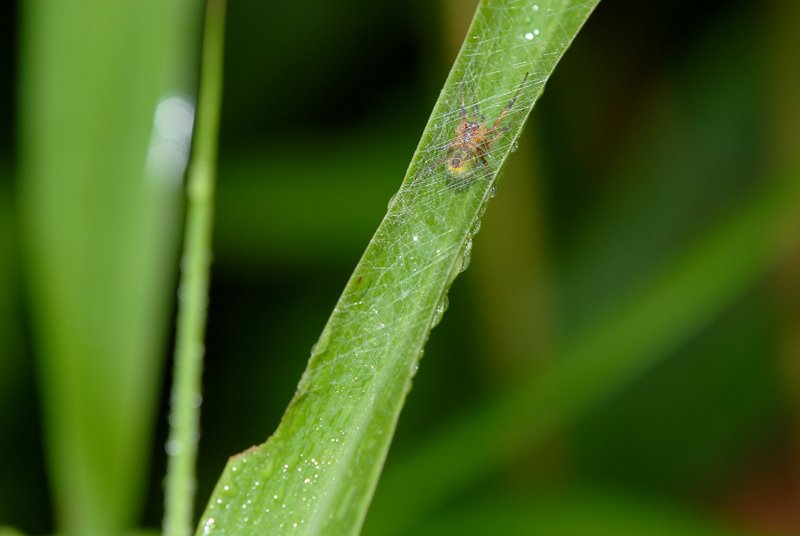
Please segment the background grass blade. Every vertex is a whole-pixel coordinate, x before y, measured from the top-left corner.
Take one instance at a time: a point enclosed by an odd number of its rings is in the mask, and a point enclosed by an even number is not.
[[[19,157],[19,205],[38,354],[50,479],[59,531],[83,535],[118,534],[135,524],[140,514],[152,438],[155,407],[159,392],[163,335],[168,319],[174,261],[173,251],[182,172],[188,147],[186,121],[174,125],[175,111],[186,120],[185,99],[174,96],[185,81],[184,58],[193,35],[193,3],[151,0],[122,3],[91,0],[60,2],[33,1],[22,3]]]
[[[548,76],[597,2],[560,0],[531,2],[516,0],[488,0],[481,4],[463,46],[426,127],[399,193],[389,202],[389,210],[360,261],[312,353],[309,365],[277,431],[268,442],[231,459],[216,487],[198,529],[198,534],[238,533],[356,534],[362,523],[406,395],[430,330],[446,308],[446,293],[454,277],[468,265],[473,230],[495,189],[496,173],[505,160]],[[510,102],[509,114],[502,123],[510,128],[486,153],[485,167],[475,159],[466,179],[457,182],[443,170],[442,159],[460,121],[462,102],[477,116],[484,114],[490,127]]]
[[[608,489],[594,489],[587,487],[570,492],[556,491],[551,493],[509,498],[508,497],[482,498],[479,504],[473,504],[450,513],[414,531],[414,536],[434,536],[454,534],[465,536],[483,536],[487,534],[534,534],[584,536],[596,536],[600,534],[612,534],[619,536],[740,536],[761,534],[736,528],[729,524],[712,521],[688,509],[684,510],[672,504],[649,497],[645,498]]]
[[[192,516],[196,482],[195,471],[199,433],[199,403],[205,328],[207,313],[214,189],[222,82],[225,0],[208,0],[206,8],[198,108],[198,120],[188,177],[187,222],[185,232],[180,285],[182,299],[179,305],[175,362],[171,401],[170,434],[167,445],[168,463],[166,486],[164,532],[166,536],[190,535],[193,524]]]
[[[573,421],[620,388],[703,327],[797,246],[797,237],[786,232],[799,222],[796,207],[800,199],[800,171],[795,169],[769,184],[738,213],[683,254],[653,282],[637,292],[555,353],[550,366],[544,372],[534,372],[468,419],[449,427],[424,445],[419,445],[409,457],[394,464],[381,483],[366,532],[378,535],[403,534],[441,504],[535,446],[557,429]]]

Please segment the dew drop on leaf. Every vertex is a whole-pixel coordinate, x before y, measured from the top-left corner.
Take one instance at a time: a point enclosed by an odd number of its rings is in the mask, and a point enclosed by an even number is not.
[[[212,534],[216,526],[215,523],[215,518],[209,516],[203,524],[203,535],[206,536]]]
[[[465,271],[468,267],[470,263],[471,259],[471,255],[473,244],[472,234],[468,235],[468,236],[461,254],[461,263],[460,270],[461,272]]]
[[[471,235],[477,235],[481,228],[481,220],[479,217],[475,222],[474,226],[471,230]]]
[[[447,294],[444,294],[442,298],[436,308],[432,321],[431,327],[434,327],[439,324],[444,314],[448,307],[449,303]]]

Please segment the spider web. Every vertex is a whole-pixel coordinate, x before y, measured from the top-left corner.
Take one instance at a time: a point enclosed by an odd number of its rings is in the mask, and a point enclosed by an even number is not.
[[[431,115],[400,191],[391,201],[382,227],[407,228],[406,237],[392,232],[389,239],[379,231],[373,239],[372,247],[395,251],[395,255],[382,258],[384,263],[371,264],[372,259],[366,254],[362,262],[379,285],[411,284],[407,279],[398,280],[393,275],[398,268],[412,278],[442,262],[451,265],[442,300],[432,316],[432,324],[436,323],[447,305],[446,289],[456,275],[468,266],[473,236],[477,231],[482,213],[497,190],[498,176],[507,157],[514,149],[523,125],[554,66],[575,34],[575,27],[564,27],[565,14],[575,10],[584,19],[596,2],[538,1],[517,0],[509,2],[488,0],[484,3],[471,28]],[[471,153],[471,168],[464,177],[454,177],[445,161],[449,150],[460,141],[457,130],[466,117],[498,135],[493,143],[480,145],[481,154]],[[390,308],[378,325],[385,325],[396,320],[398,310]],[[502,121],[497,127],[507,131],[501,135],[492,129],[502,115]]]
[[[547,67],[552,65],[561,57],[562,47],[553,47],[553,43],[569,44],[573,35],[561,23],[563,15],[570,8],[555,9],[554,5],[566,2],[485,2],[486,17],[476,19],[426,128],[427,139],[424,135],[418,150],[418,155],[409,170],[409,175],[424,187],[425,178],[436,180],[427,172],[440,158],[454,138],[455,129],[461,121],[461,107],[462,91],[468,117],[473,115],[473,107],[485,116],[485,126],[491,127],[518,90],[519,94],[503,122],[511,130],[488,149],[487,154],[494,175],[505,157],[513,139],[517,137],[535,99],[540,93],[551,70]],[[499,33],[491,31],[497,28],[508,29]]]

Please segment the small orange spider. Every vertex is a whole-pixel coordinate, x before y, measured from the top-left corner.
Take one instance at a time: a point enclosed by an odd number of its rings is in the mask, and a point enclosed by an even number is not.
[[[528,78],[527,72],[521,83],[491,128],[485,126],[486,119],[484,115],[480,113],[477,102],[472,104],[473,112],[472,116],[468,116],[464,100],[464,90],[462,82],[460,115],[462,120],[455,130],[455,138],[445,147],[446,153],[444,159],[434,164],[434,168],[445,162],[447,172],[457,183],[467,185],[469,176],[474,172],[478,163],[485,169],[488,178],[492,177],[492,170],[485,156],[493,144],[509,130],[510,126],[500,127],[501,123],[513,106]]]

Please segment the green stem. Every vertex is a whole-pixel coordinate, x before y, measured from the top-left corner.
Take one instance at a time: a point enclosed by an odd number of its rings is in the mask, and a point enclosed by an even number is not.
[[[194,471],[199,433],[199,407],[204,335],[207,311],[215,173],[221,93],[225,0],[208,0],[206,10],[198,110],[199,123],[197,127],[188,185],[187,218],[181,275],[174,377],[171,399],[170,436],[167,444],[168,462],[166,485],[164,531],[165,536],[183,536],[192,533],[192,508],[195,484]]]

